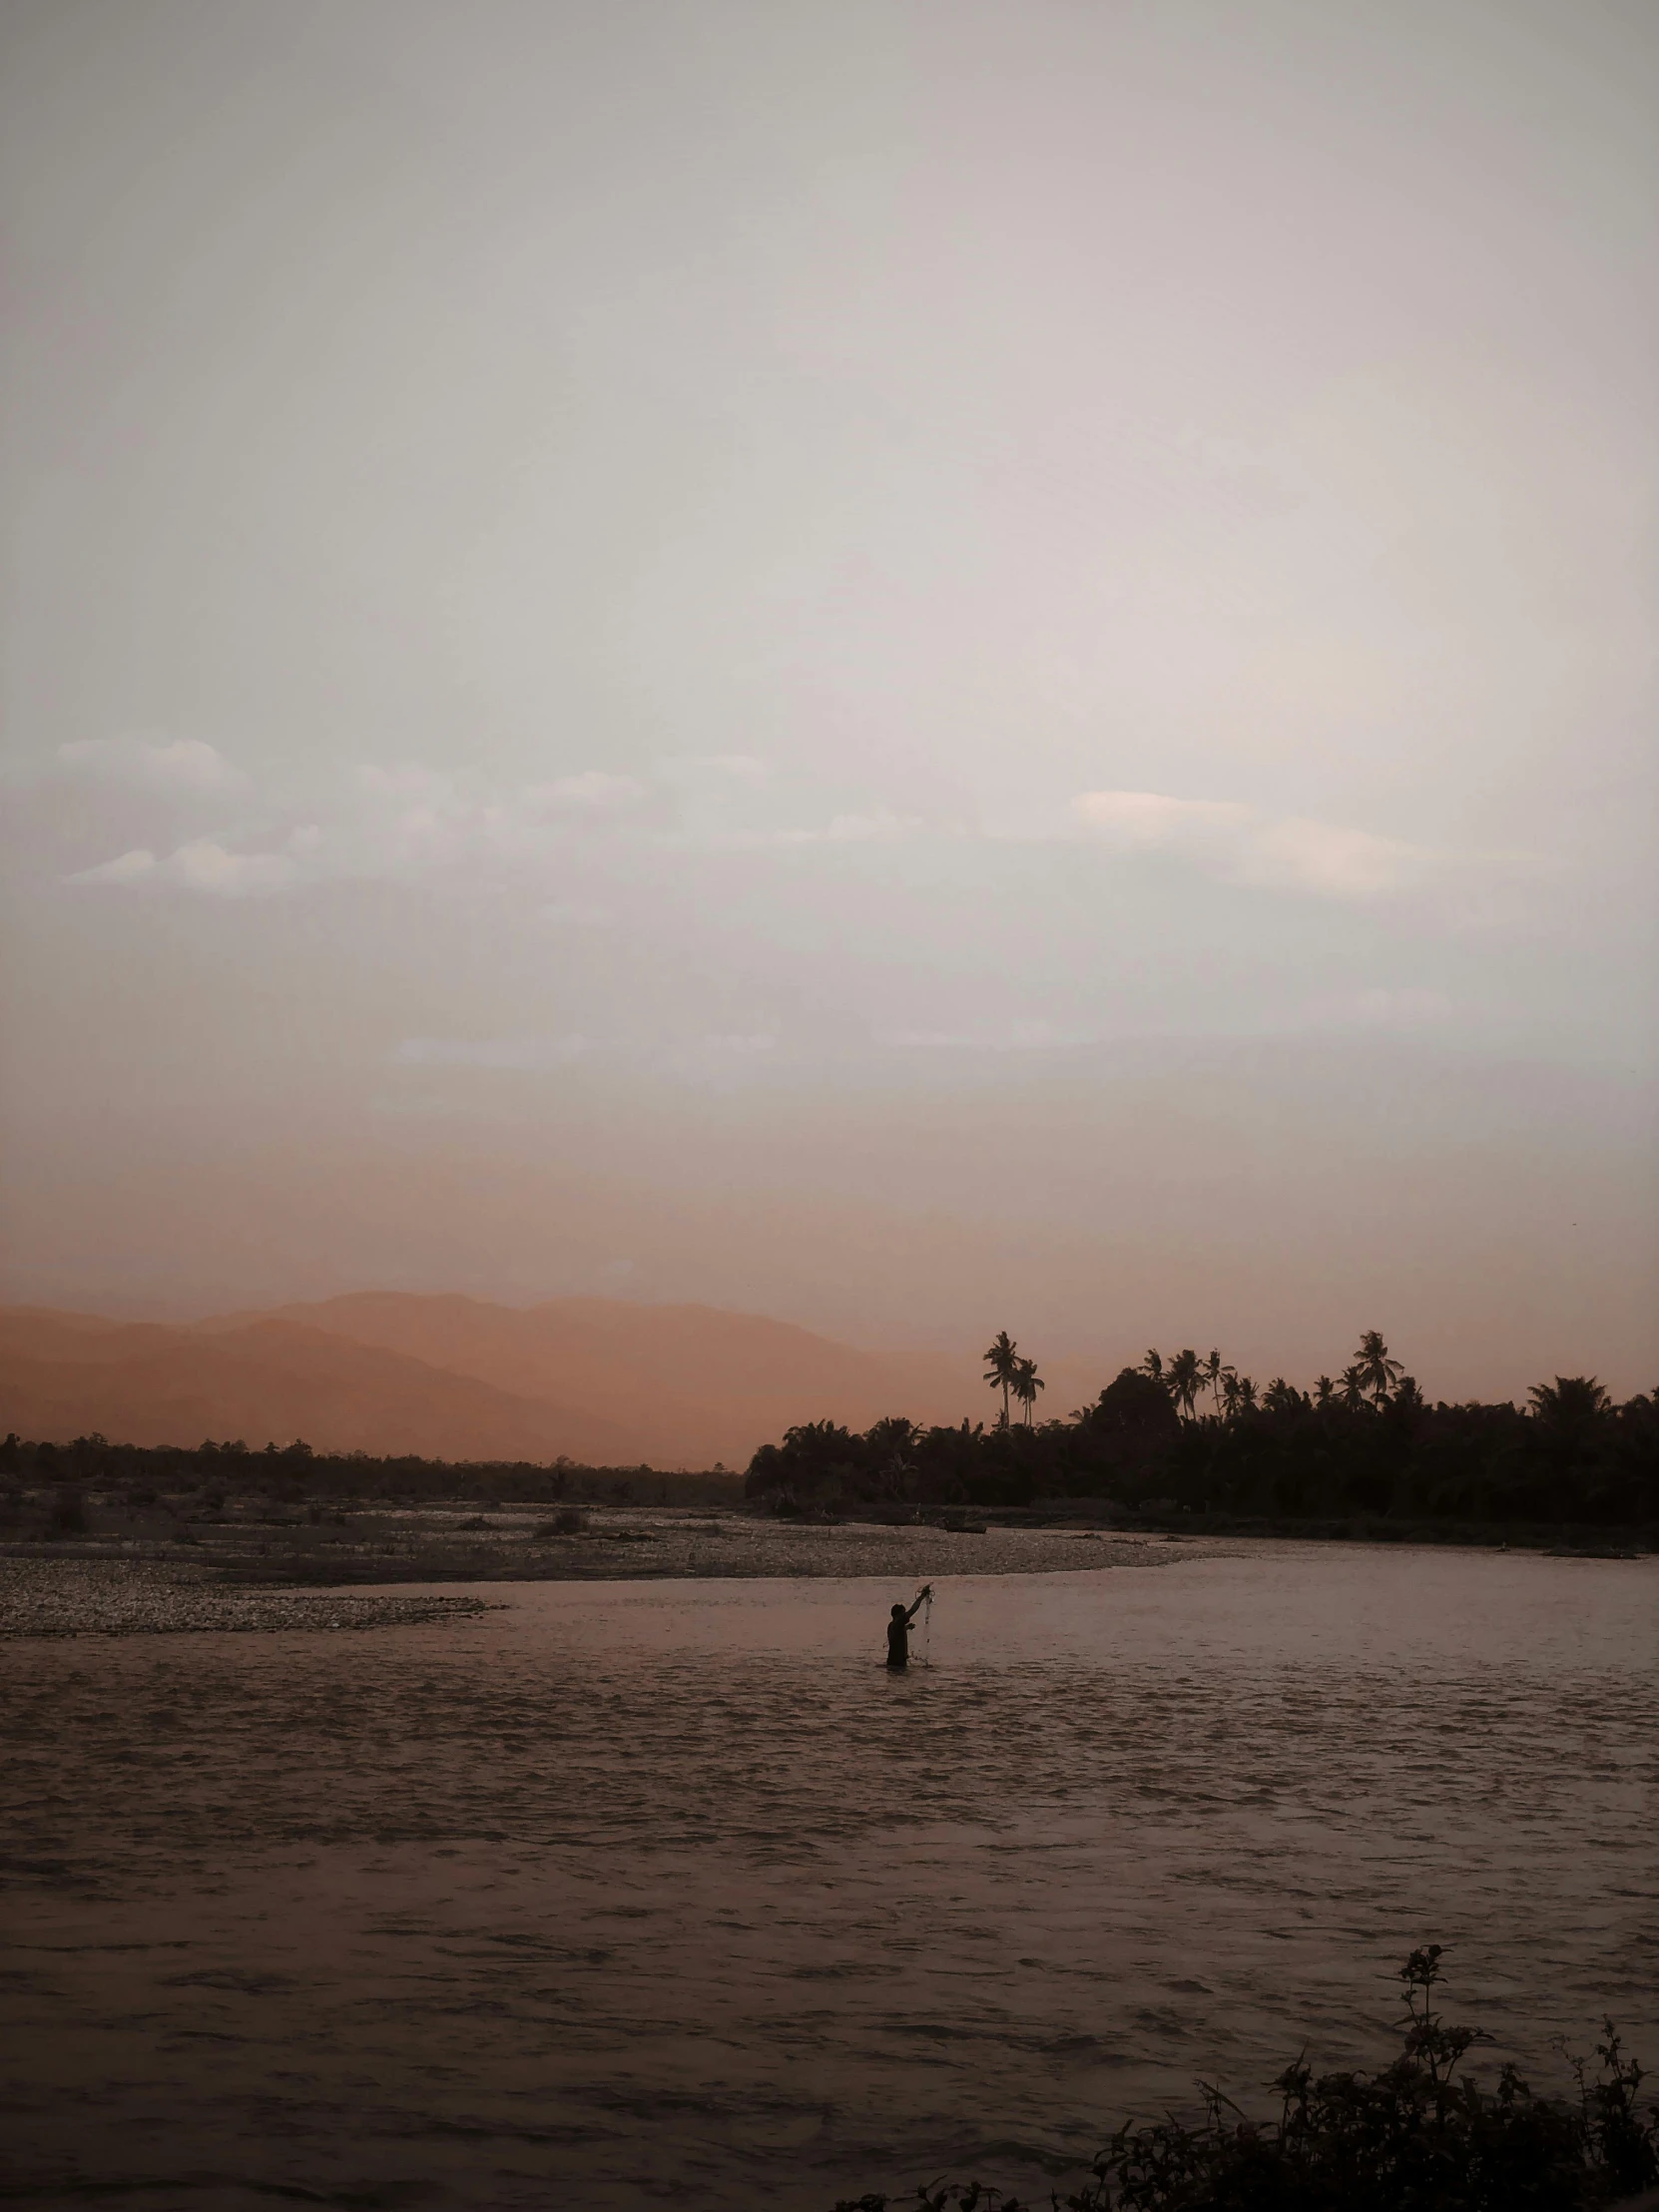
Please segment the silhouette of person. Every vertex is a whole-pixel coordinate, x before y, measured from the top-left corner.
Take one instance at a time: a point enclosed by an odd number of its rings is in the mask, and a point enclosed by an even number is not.
[[[908,1638],[911,1624],[924,1601],[932,1595],[930,1585],[926,1585],[919,1591],[915,1600],[907,1611],[902,1604],[893,1604],[887,1628],[887,1651],[886,1664],[889,1669],[900,1670],[908,1667]]]

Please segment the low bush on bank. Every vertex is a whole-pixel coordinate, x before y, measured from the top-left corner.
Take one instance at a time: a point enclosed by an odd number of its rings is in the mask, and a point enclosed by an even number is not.
[[[588,1514],[580,1508],[568,1507],[560,1510],[533,1532],[535,1540],[571,1536],[585,1532],[589,1524]]]
[[[1205,2084],[1202,2120],[1122,2127],[1097,2158],[1090,2179],[1069,2195],[1050,2194],[1048,2212],[1588,2212],[1616,2205],[1659,2182],[1659,2104],[1641,2102],[1642,2068],[1626,2056],[1610,2021],[1596,2050],[1596,2068],[1574,2061],[1575,2095],[1538,2097],[1508,2064],[1488,2091],[1460,2071],[1479,2030],[1448,2025],[1432,2005],[1442,1946],[1414,1950],[1400,1972],[1406,2003],[1400,2054],[1380,2072],[1317,2075],[1301,2058],[1278,2078],[1279,2114],[1252,2121],[1216,2087]],[[924,2212],[1035,2212],[1037,2207],[976,2183],[921,2186],[903,2196],[870,2195],[838,2202],[834,2212],[882,2212],[911,2205]]]
[[[45,1532],[50,1538],[66,1538],[85,1534],[89,1526],[84,1500],[76,1491],[64,1491],[53,1497],[46,1511]]]

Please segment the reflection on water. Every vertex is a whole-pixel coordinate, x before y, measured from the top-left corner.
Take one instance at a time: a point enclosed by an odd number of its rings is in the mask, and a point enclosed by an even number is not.
[[[32,2177],[159,2181],[130,2204],[252,2207],[260,2183],[449,2207],[784,2206],[951,2171],[1027,2181],[1084,2159],[1121,2115],[1187,2099],[1199,2072],[1249,2093],[1304,2043],[1331,2062],[1375,2058],[1394,2008],[1386,1974],[1413,1942],[1451,1943],[1452,2009],[1498,2031],[1493,2052],[1553,2075],[1552,2033],[1583,2046],[1604,2007],[1657,2062],[1659,1566],[1515,1556],[1281,1545],[1146,1569],[941,1584],[928,1671],[892,1678],[880,1664],[889,1586],[866,1582],[517,1586],[479,1623],[338,1637],[221,1637],[9,1647],[5,2078]]]

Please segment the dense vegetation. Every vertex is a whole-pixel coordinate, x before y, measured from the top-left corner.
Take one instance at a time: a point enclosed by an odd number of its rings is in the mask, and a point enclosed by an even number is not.
[[[1447,2025],[1432,2005],[1441,1946],[1414,1951],[1401,1970],[1407,2003],[1399,2055],[1381,2072],[1315,2075],[1302,2059],[1278,2077],[1279,2117],[1254,2123],[1216,2089],[1206,2086],[1204,2120],[1122,2128],[1100,2155],[1082,2189],[1048,2200],[1054,2212],[1585,2212],[1615,2204],[1659,2179],[1659,2106],[1641,2104],[1642,2068],[1625,2057],[1610,2021],[1597,2048],[1598,2071],[1576,2062],[1574,2097],[1537,2097],[1511,2066],[1502,2067],[1494,2090],[1485,2090],[1459,2070],[1479,2031]],[[877,2193],[839,2203],[835,2212],[878,2212],[908,2204],[923,2212],[1035,2212],[981,2185],[933,2184],[896,2199]]]
[[[993,1422],[924,1427],[895,1415],[859,1434],[829,1420],[806,1421],[755,1454],[743,1489],[771,1511],[823,1516],[869,1509],[1015,1508],[1067,1500],[1097,1500],[1112,1510],[1296,1523],[1621,1529],[1659,1526],[1659,1392],[1615,1404],[1594,1378],[1559,1378],[1530,1391],[1527,1405],[1429,1402],[1373,1331],[1342,1376],[1304,1392],[1278,1378],[1263,1389],[1212,1355],[1150,1353],[1139,1368],[1123,1370],[1092,1404],[1044,1422],[1034,1418],[1041,1376],[1004,1333],[987,1351],[987,1380],[1001,1403]],[[687,1504],[732,1502],[737,1476],[522,1462],[472,1462],[314,1452],[303,1442],[252,1452],[240,1441],[143,1448],[88,1435],[63,1446],[12,1437],[0,1441],[0,1516],[49,1495],[69,1534],[81,1492],[93,1489],[136,1498],[264,1494],[282,1501],[468,1499],[506,1503]]]
[[[730,1503],[740,1487],[735,1475],[663,1473],[648,1467],[596,1468],[561,1460],[549,1466],[526,1462],[449,1462],[419,1458],[315,1453],[303,1442],[252,1452],[243,1441],[205,1442],[193,1448],[133,1446],[90,1435],[64,1445],[25,1441],[13,1434],[0,1441],[0,1510],[21,1508],[23,1499],[49,1497],[62,1533],[75,1533],[84,1492],[113,1493],[145,1505],[169,1497],[195,1497],[209,1503],[257,1493],[287,1503],[344,1499],[416,1502],[461,1499],[505,1503],[676,1504]]]
[[[747,1492],[780,1512],[834,1513],[858,1506],[1015,1506],[1062,1498],[1103,1498],[1122,1506],[1235,1517],[1431,1519],[1488,1524],[1641,1525],[1659,1521],[1659,1393],[1615,1404],[1594,1378],[1561,1378],[1532,1389],[1527,1405],[1429,1402],[1373,1331],[1343,1376],[1304,1391],[1277,1378],[1263,1389],[1212,1355],[1149,1353],[1141,1368],[1122,1371],[1093,1403],[1063,1418],[1035,1421],[1036,1371],[1004,1334],[988,1349],[988,1381],[1003,1400],[994,1424],[922,1427],[896,1416],[857,1434],[827,1420],[804,1423],[754,1455]]]

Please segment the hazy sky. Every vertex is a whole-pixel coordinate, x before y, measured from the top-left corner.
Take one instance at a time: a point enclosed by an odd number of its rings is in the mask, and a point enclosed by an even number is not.
[[[1515,1390],[1556,1368],[1645,1388],[1659,1376],[1653,874],[1659,14],[1647,3],[903,0],[557,6],[552,0],[5,0],[3,156],[11,251],[3,613],[8,764],[7,1293],[29,1301],[162,1314],[367,1287],[711,1299],[858,1339],[971,1343],[1006,1325],[1039,1357],[1120,1361],[1186,1342],[1304,1381],[1379,1325],[1433,1395]]]

